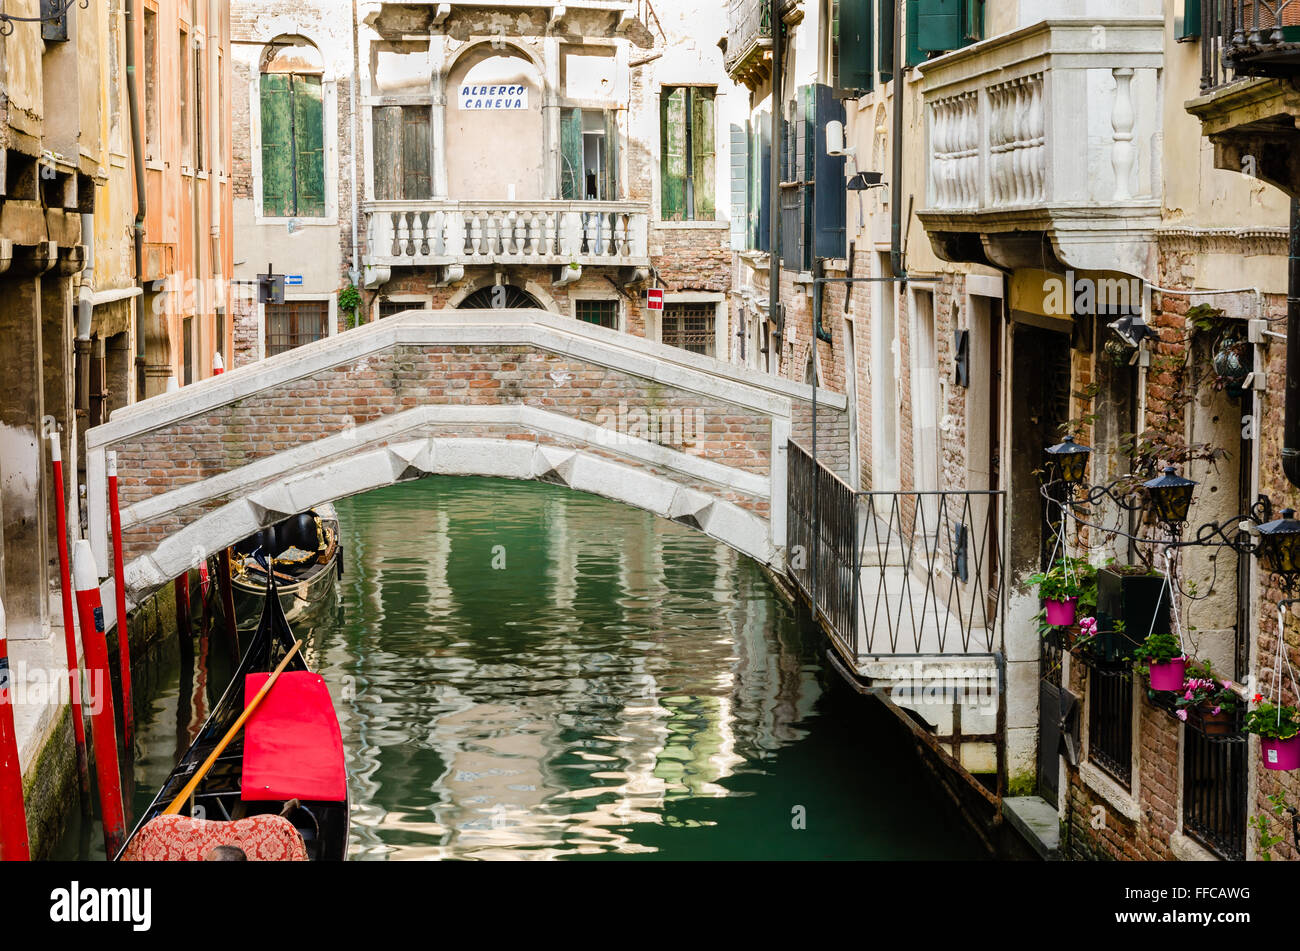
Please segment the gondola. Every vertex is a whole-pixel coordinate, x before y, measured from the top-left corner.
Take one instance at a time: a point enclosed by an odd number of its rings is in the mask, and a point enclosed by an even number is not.
[[[266,592],[266,568],[251,554],[259,549],[274,555],[280,599],[286,618],[295,623],[329,602],[336,591],[336,579],[342,576],[342,560],[339,538],[338,516],[332,505],[323,504],[266,528],[234,545],[231,552],[232,586],[236,617],[241,628],[251,628],[262,614],[262,605]]]
[[[226,853],[215,846],[236,846],[250,860],[345,860],[349,829],[349,804],[342,742],[337,718],[322,678],[310,671],[300,651],[293,654],[278,679],[175,816],[164,813],[227,734],[274,669],[290,652],[296,642],[277,595],[276,575],[270,575],[270,597],[265,598],[260,622],[230,683],[192,745],[181,758],[117,855],[116,860],[201,860]]]

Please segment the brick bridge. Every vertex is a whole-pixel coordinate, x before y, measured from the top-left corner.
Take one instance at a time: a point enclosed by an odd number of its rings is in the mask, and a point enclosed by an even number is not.
[[[109,573],[105,452],[117,452],[127,590],[135,602],[208,555],[294,512],[393,483],[431,475],[471,475],[544,480],[610,498],[695,527],[764,564],[782,567],[785,542],[786,439],[811,439],[811,388],[630,335],[536,310],[476,311],[408,311],[122,409],[87,434],[90,537],[103,574]],[[819,390],[819,455],[843,474],[850,454],[845,397]]]

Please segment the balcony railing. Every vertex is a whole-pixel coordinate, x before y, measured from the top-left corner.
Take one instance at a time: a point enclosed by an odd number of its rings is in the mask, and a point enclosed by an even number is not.
[[[788,443],[788,542],[791,577],[816,606],[842,655],[859,669],[876,659],[990,655],[999,650],[1005,585],[1004,493],[994,491],[856,492],[796,443]]]
[[[1201,0],[1202,90],[1208,91],[1248,76],[1300,76],[1300,0]]]
[[[728,7],[728,20],[727,43],[724,65],[727,71],[731,72],[752,56],[756,50],[771,48],[771,0],[730,0]]]
[[[381,266],[508,263],[543,265],[648,265],[648,209],[643,203],[554,201],[496,202],[431,200],[427,201],[375,201],[365,205],[366,231],[371,263]]]
[[[1131,245],[1159,224],[1160,161],[1152,146],[1160,141],[1160,113],[1151,104],[1158,101],[1163,61],[1163,20],[1158,17],[1045,21],[942,56],[921,65],[928,134],[926,207],[920,217],[932,232],[1048,232],[1070,266],[1130,269],[1144,265],[1149,247],[1112,255],[1111,248]]]

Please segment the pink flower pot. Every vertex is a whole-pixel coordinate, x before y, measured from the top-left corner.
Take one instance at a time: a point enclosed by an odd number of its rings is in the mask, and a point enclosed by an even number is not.
[[[1261,749],[1264,768],[1271,770],[1286,771],[1300,769],[1300,735],[1284,740],[1261,738]]]
[[[1056,627],[1067,627],[1074,624],[1076,616],[1077,597],[1073,597],[1063,601],[1046,600],[1046,620],[1048,625]]]
[[[1185,676],[1186,658],[1177,658],[1165,663],[1153,663],[1149,664],[1150,685],[1153,690],[1162,691],[1180,691],[1183,687]]]

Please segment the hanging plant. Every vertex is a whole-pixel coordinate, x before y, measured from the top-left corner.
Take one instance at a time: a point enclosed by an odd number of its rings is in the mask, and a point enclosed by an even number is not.
[[[1293,706],[1282,704],[1276,705],[1256,694],[1257,706],[1247,714],[1245,730],[1261,737],[1261,750],[1264,767],[1269,770],[1288,771],[1300,768],[1300,710]]]
[[[1151,688],[1158,691],[1176,691],[1181,689],[1184,683],[1186,660],[1180,640],[1171,633],[1159,633],[1148,636],[1144,642],[1135,649],[1133,657],[1140,669],[1144,661],[1148,672]]]
[[[338,291],[338,309],[347,314],[347,325],[350,330],[358,325],[357,310],[361,302],[361,294],[355,285],[350,284]]]
[[[1195,713],[1204,733],[1208,735],[1225,735],[1232,732],[1234,714],[1242,699],[1229,680],[1216,678],[1209,661],[1188,665],[1186,678],[1181,688],[1181,693],[1175,701],[1175,713],[1180,720],[1187,721],[1189,713]]]
[[[1253,349],[1251,344],[1242,336],[1237,328],[1230,328],[1220,339],[1215,349],[1211,362],[1216,377],[1215,388],[1226,391],[1229,395],[1238,398],[1244,395],[1243,385],[1253,368]]]
[[[1096,602],[1095,568],[1084,558],[1064,556],[1054,562],[1049,571],[1032,574],[1026,580],[1037,587],[1039,597],[1044,600],[1048,625],[1055,627],[1073,626],[1078,607],[1092,608]]]

